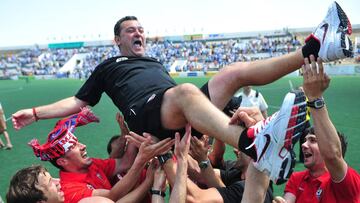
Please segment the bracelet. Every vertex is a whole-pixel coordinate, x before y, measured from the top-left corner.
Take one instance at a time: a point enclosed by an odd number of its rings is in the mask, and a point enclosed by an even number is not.
[[[159,195],[163,197],[167,196],[166,195],[165,192],[163,192],[159,190],[150,189],[150,193],[153,195]]]
[[[39,117],[38,117],[34,106],[32,109],[33,115],[35,119],[36,123],[39,119]]]

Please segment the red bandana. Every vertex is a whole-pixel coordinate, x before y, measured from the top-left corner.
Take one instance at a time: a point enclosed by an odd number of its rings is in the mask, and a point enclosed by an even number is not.
[[[48,134],[47,142],[42,145],[40,145],[37,139],[33,139],[27,144],[32,147],[34,152],[35,156],[39,157],[42,161],[46,161],[54,159],[59,157],[63,155],[73,147],[79,140],[74,136],[73,132],[76,127],[80,126],[85,125],[91,122],[99,122],[99,119],[93,114],[89,108],[85,107],[86,108],[82,108],[81,112],[73,115],[69,117],[58,121],[55,126],[53,130]]]

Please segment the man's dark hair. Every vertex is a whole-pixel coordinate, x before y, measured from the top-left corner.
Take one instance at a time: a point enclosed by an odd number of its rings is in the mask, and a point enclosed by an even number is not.
[[[59,158],[52,159],[48,161],[54,166],[60,170],[64,170],[65,169],[61,166],[57,164],[57,160],[62,157],[57,157]]]
[[[39,174],[47,171],[43,166],[39,165],[28,167],[20,170],[12,177],[8,191],[6,195],[6,199],[8,203],[21,203],[25,202],[30,203],[35,203],[39,201],[47,201],[47,198],[42,191],[38,189],[35,185],[38,184],[38,178]]]
[[[340,140],[342,153],[343,159],[345,156],[347,148],[347,144],[348,144],[346,136],[342,133],[338,131],[337,130],[337,134]],[[307,128],[305,132],[305,135],[310,134],[316,135],[315,131],[313,127],[309,127],[311,128]]]
[[[112,137],[111,138],[108,143],[107,146],[107,151],[109,155],[110,155],[110,154],[112,151],[112,147],[111,146],[112,142],[120,137],[120,135],[115,135]]]
[[[130,20],[138,20],[137,17],[133,16],[126,16],[117,21],[114,27],[114,35],[116,36],[120,36],[121,28],[121,26],[122,22]]]

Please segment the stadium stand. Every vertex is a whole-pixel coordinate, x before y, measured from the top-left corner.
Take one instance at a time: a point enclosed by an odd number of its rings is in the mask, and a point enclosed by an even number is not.
[[[198,35],[190,35],[171,37],[156,38],[148,39],[147,46],[147,55],[158,59],[166,68],[170,72],[204,71],[202,72],[216,71],[228,64],[238,61],[248,61],[267,58],[280,55],[291,52],[299,48],[313,28],[300,28],[298,29],[285,29],[281,31],[241,33]],[[120,54],[117,47],[113,45],[112,41],[100,42],[75,42],[52,44],[45,46],[35,46],[31,48],[12,50],[7,50],[0,51],[0,78],[9,78],[15,76],[44,75],[51,75],[58,77],[65,77],[84,78],[88,77],[96,66],[106,59]],[[346,59],[339,63],[354,63],[360,61],[360,25],[354,25],[352,38],[356,54],[355,59]]]

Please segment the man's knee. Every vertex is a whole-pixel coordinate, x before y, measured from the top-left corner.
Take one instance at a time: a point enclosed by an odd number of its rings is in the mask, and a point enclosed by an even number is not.
[[[190,83],[183,83],[185,84],[181,84],[175,87],[175,95],[178,97],[184,97],[192,95],[201,94],[202,94],[198,87]]]

